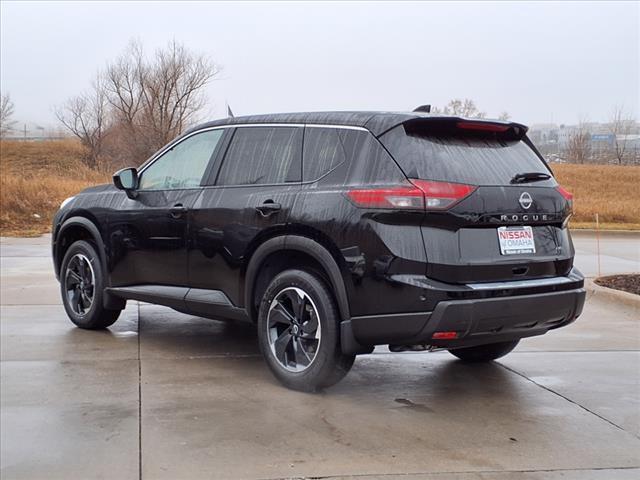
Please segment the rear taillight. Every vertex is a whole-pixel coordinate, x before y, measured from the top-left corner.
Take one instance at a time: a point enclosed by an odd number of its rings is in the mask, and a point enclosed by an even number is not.
[[[573,194],[568,191],[561,186],[557,186],[556,189],[566,200],[571,201],[573,200]]]
[[[424,193],[425,199],[425,208],[428,210],[440,210],[449,208],[463,199],[469,196],[477,187],[472,185],[413,179],[409,180],[420,189]]]
[[[572,211],[573,208],[573,198],[574,198],[573,194],[568,191],[561,186],[557,186],[556,189],[569,204]]]
[[[388,188],[368,189],[357,189],[348,191],[347,195],[358,207],[389,209],[405,209],[424,210],[424,194],[420,189],[413,185],[408,185]]]
[[[410,184],[393,187],[366,189],[356,189],[348,191],[347,195],[353,203],[360,207],[366,208],[422,210],[446,210],[471,194],[477,188],[471,185],[414,179],[410,179]]]

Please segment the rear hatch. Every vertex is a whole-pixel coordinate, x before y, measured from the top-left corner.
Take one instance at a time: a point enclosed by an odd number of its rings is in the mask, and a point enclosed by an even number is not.
[[[427,254],[427,277],[450,283],[488,282],[538,278],[566,275],[572,267],[573,248],[566,226],[572,207],[570,194],[561,188],[526,136],[526,128],[519,124],[436,117],[411,120],[383,134],[380,139],[409,179],[425,192],[426,214],[421,228]]]

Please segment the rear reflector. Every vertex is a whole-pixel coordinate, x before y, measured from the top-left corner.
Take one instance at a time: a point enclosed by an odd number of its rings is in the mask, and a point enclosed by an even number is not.
[[[444,332],[436,332],[432,335],[432,339],[448,340],[455,339],[458,337],[458,333],[454,331],[446,331]]]
[[[506,125],[495,124],[486,122],[457,122],[456,127],[459,129],[480,131],[491,132],[497,132],[501,133],[509,130],[510,126]]]
[[[393,187],[373,189],[357,189],[348,191],[347,195],[357,206],[365,208],[425,210],[443,210],[451,207],[471,194],[477,187],[471,185],[414,179],[410,179],[410,184]]]

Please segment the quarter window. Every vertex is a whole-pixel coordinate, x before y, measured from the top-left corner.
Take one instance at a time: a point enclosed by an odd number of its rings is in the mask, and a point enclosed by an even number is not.
[[[296,127],[243,127],[237,128],[226,155],[217,181],[218,185],[239,185],[276,184],[288,182],[297,182],[301,180],[302,137],[302,128]]]
[[[345,152],[337,130],[333,128],[320,128],[308,127],[305,129],[304,142],[303,165],[303,177],[304,181],[313,181],[318,179],[345,161]]]
[[[202,178],[209,162],[223,134],[224,129],[217,129],[196,134],[179,143],[166,152],[142,172],[139,185],[140,190],[163,190],[182,189],[198,187],[201,183]]]

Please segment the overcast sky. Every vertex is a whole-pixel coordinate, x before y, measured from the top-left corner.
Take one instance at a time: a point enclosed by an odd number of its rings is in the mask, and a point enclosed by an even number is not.
[[[639,114],[640,12],[639,2],[540,2],[407,3],[331,2],[319,3],[267,2],[206,3],[202,2],[1,2],[1,91],[10,93],[15,104],[17,120],[54,125],[53,107],[86,88],[95,73],[124,49],[131,38],[139,38],[150,52],[174,38],[190,48],[208,55],[225,68],[222,75],[208,87],[210,102],[207,118],[223,117],[227,100],[236,114],[316,110],[410,110],[421,104],[443,105],[453,97],[472,97],[491,117],[508,110],[514,120],[529,124],[543,122],[574,123],[583,115],[594,121],[606,121],[614,105],[621,104]]]

